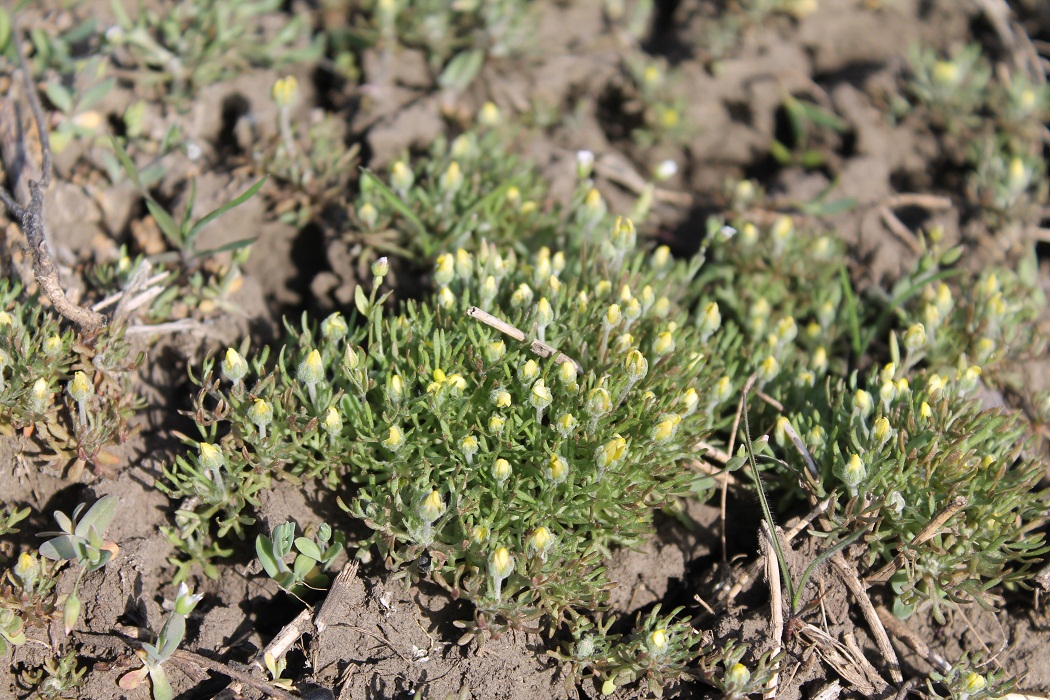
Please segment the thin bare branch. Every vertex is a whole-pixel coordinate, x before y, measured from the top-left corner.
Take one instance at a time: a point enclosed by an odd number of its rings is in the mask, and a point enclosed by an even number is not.
[[[549,345],[539,340],[528,341],[525,333],[516,327],[477,307],[473,306],[466,311],[468,316],[520,342],[530,342],[530,348],[532,352],[542,357],[549,357],[554,356],[558,363],[570,362],[575,368],[577,372],[582,374],[584,370],[580,363]]]
[[[40,139],[42,164],[40,179],[28,181],[30,201],[27,206],[20,208],[10,193],[4,191],[2,199],[13,215],[21,214],[18,218],[33,255],[34,274],[41,290],[58,312],[78,326],[82,331],[90,333],[100,330],[108,323],[106,317],[76,304],[69,300],[60,284],[52,250],[47,238],[44,217],[44,194],[51,183],[52,167],[52,156],[47,127],[42,107],[32,79],[31,71],[25,56],[17,21],[12,16],[11,37],[18,57],[27,96]]]

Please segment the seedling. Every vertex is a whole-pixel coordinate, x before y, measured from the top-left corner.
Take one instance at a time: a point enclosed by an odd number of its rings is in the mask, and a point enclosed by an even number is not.
[[[99,500],[78,520],[86,504],[78,505],[70,518],[59,511],[53,513],[61,531],[39,533],[39,537],[53,537],[39,547],[40,554],[46,558],[57,561],[66,560],[73,562],[79,567],[73,590],[67,595],[64,607],[63,618],[66,635],[75,627],[81,608],[81,604],[76,592],[84,574],[103,568],[120,550],[115,543],[104,540],[105,532],[116,515],[120,499],[111,494]]]
[[[333,533],[328,524],[322,523],[313,539],[303,536],[295,538],[295,523],[285,522],[274,527],[270,537],[259,535],[256,540],[256,553],[266,573],[283,589],[293,594],[301,594],[308,588],[325,588],[329,582],[329,578],[324,572],[332,568],[336,558],[344,551],[344,539],[341,533]],[[284,559],[293,551],[293,545],[297,553],[290,568]]]
[[[124,674],[119,681],[120,688],[129,690],[137,688],[148,674],[151,682],[153,700],[171,700],[174,695],[163,666],[171,658],[185,637],[185,620],[203,597],[203,594],[194,594],[184,583],[179,586],[173,610],[163,626],[154,643],[143,643],[141,649],[135,652],[143,662],[143,667]]]

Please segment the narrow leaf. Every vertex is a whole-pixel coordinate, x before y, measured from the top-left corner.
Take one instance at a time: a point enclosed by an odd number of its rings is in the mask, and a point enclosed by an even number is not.
[[[257,193],[267,181],[269,176],[265,175],[247,190],[235,199],[223,205],[211,212],[195,223],[186,236],[186,245],[190,246],[193,240],[203,227],[221,215],[245,202]]]

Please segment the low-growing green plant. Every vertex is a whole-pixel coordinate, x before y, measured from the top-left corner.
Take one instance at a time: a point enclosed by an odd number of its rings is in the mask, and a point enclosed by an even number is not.
[[[545,250],[525,260],[487,244],[474,255],[464,249],[438,256],[434,276],[440,290],[422,302],[405,304],[397,315],[384,314],[385,296],[376,292],[388,270],[384,259],[375,263],[372,295],[358,294],[356,330],[336,314],[314,329],[305,323],[272,364],[266,351],[248,359],[231,348],[214,377],[212,362],[205,363],[195,414],[206,443],[220,450],[219,458],[203,447],[166,470],[170,495],[208,499],[194,509],[202,515],[222,507],[225,532],[233,532],[250,507],[252,495],[273,477],[318,477],[331,486],[358,484],[345,507],[375,532],[358,546],[376,549],[405,579],[426,576],[475,605],[474,619],[464,622],[464,643],[514,628],[557,627],[575,610],[600,610],[608,593],[602,561],[613,546],[635,544],[652,531],[652,512],[684,494],[691,476],[679,466],[706,430],[723,344],[716,312],[693,321],[675,302],[699,267],[700,260],[674,262],[665,248],[648,257],[635,251],[635,231],[629,221],[618,221],[608,239],[577,258]],[[537,343],[560,350],[546,358],[475,318],[497,318],[519,328]],[[217,532],[205,516],[195,522],[207,542]],[[202,474],[228,493],[208,495]]]
[[[119,683],[121,688],[129,690],[138,687],[148,674],[154,700],[171,700],[174,694],[166,675],[164,665],[176,651],[185,637],[185,621],[202,598],[204,594],[194,594],[184,583],[179,585],[173,609],[157,636],[155,643],[142,643],[141,648],[135,652],[143,662],[143,666],[121,676]]]
[[[5,506],[2,515],[0,515],[0,536],[12,533],[16,533],[20,530],[15,527],[18,523],[28,517],[31,511],[28,507],[18,510],[11,506]]]
[[[320,55],[321,43],[308,41],[309,28],[305,16],[296,16],[283,23],[275,35],[262,40],[261,16],[281,10],[282,3],[278,0],[194,0],[157,9],[141,6],[134,20],[123,3],[115,0],[110,4],[118,23],[106,33],[104,48],[115,63],[127,69],[143,85],[164,88],[166,97],[178,100],[189,98],[197,89],[232,77],[251,66],[279,66],[285,63],[314,59]]]
[[[15,566],[5,571],[0,581],[0,637],[0,654],[6,652],[7,644],[19,645],[25,642],[24,629],[43,627],[58,615],[56,596],[54,592],[59,565],[40,560],[34,553],[21,552]]]
[[[769,652],[762,654],[750,667],[742,662],[748,651],[748,647],[729,642],[722,645],[714,645],[714,650],[700,657],[699,678],[719,690],[727,700],[738,700],[767,690],[769,682],[779,672],[783,653],[775,655]]]
[[[19,675],[18,681],[22,686],[32,690],[40,697],[50,700],[61,698],[78,697],[79,690],[83,684],[88,668],[77,663],[81,653],[76,649],[69,649],[66,653],[58,657],[47,657],[39,667],[22,671]]]
[[[828,165],[827,153],[836,147],[834,140],[849,130],[849,125],[829,109],[788,94],[784,97],[782,108],[789,126],[789,139],[785,143],[774,138],[770,146],[770,153],[781,166],[799,166],[809,169],[821,168]]]
[[[1003,669],[991,670],[980,662],[980,658],[971,658],[969,654],[965,655],[945,673],[931,671],[926,685],[933,698],[949,698],[953,700],[980,700],[1007,697],[1016,684],[1016,678],[1009,677]]]
[[[1014,229],[1018,221],[1037,221],[1039,208],[1048,200],[1048,184],[1037,135],[1042,128],[1050,107],[1050,86],[1034,84],[1020,72],[995,72],[977,44],[970,44],[948,58],[941,58],[931,49],[913,48],[910,63],[911,74],[905,88],[910,100],[897,105],[896,112],[903,117],[917,108],[941,136],[945,160],[968,169],[966,196],[989,226],[998,229]]]
[[[621,105],[623,117],[628,123],[637,125],[630,130],[630,135],[642,148],[662,143],[682,144],[688,139],[692,130],[687,118],[684,99],[678,87],[679,79],[676,72],[669,69],[665,61],[655,58],[640,58],[626,61],[628,81],[622,86]]]
[[[270,537],[259,535],[256,540],[256,552],[265,572],[283,589],[297,596],[301,595],[309,588],[316,589],[326,587],[330,580],[326,572],[332,568],[336,559],[345,549],[345,537],[340,533],[333,533],[331,527],[324,523],[319,526],[312,540],[307,536],[295,537],[295,523],[286,522],[273,527]],[[293,550],[293,545],[297,553],[290,568],[285,559]]]
[[[606,206],[585,175],[567,210],[547,207],[547,186],[532,168],[512,154],[506,133],[496,127],[499,121],[496,105],[488,104],[478,113],[479,127],[451,140],[437,138],[427,157],[412,163],[402,159],[394,162],[385,178],[366,170],[361,177],[361,193],[352,208],[354,227],[347,237],[364,244],[366,261],[368,250],[378,254],[395,253],[421,264],[432,259],[440,250],[453,250],[481,237],[502,246],[514,246],[519,253],[526,250],[523,241],[529,240],[533,246],[552,245],[563,247],[578,245],[608,220]]]
[[[275,193],[274,213],[283,221],[301,227],[311,220],[323,220],[326,212],[345,208],[349,183],[356,170],[354,164],[360,148],[355,144],[348,147],[345,142],[345,127],[339,117],[334,114],[326,113],[303,128],[292,122],[289,112],[297,99],[298,83],[294,76],[286,76],[276,81],[270,93],[278,107],[277,136],[269,143],[265,144],[253,154],[260,168],[269,175],[273,176],[281,185]]]
[[[85,573],[95,571],[103,567],[119,552],[119,548],[114,542],[104,540],[105,532],[116,515],[119,499],[111,494],[100,499],[80,517],[87,504],[82,503],[75,508],[71,517],[55,510],[54,517],[61,531],[39,533],[39,537],[52,537],[39,547],[40,555],[54,561],[66,560],[74,563],[78,568],[76,581],[71,592],[66,597],[63,610],[63,618],[66,634],[74,627],[80,615],[81,603],[77,594],[79,585]]]
[[[140,401],[130,385],[130,372],[140,361],[142,357],[129,358],[130,347],[120,324],[112,324],[94,337],[85,337],[61,328],[56,315],[41,308],[35,297],[24,297],[20,286],[3,279],[0,283],[0,433],[30,438],[40,446],[39,458],[55,466],[68,468],[68,478],[76,478],[88,464],[96,474],[110,473],[119,461],[109,448],[125,442],[134,430],[127,423]]]
[[[142,192],[147,208],[171,246],[177,251],[185,263],[221,252],[241,249],[251,245],[252,239],[237,240],[214,249],[198,250],[195,245],[196,237],[206,225],[254,196],[266,182],[266,177],[261,178],[239,196],[199,218],[194,218],[193,213],[196,196],[196,181],[191,179],[189,194],[184,212],[176,219],[162,205],[156,201],[143,184],[138,168],[129,156],[123,145],[114,139],[112,143],[116,155],[132,183]]]
[[[361,34],[383,50],[387,61],[395,60],[394,52],[396,44],[425,50],[428,64],[443,89],[462,90],[470,85],[487,59],[504,59],[519,56],[527,50],[535,35],[536,16],[530,5],[522,0],[494,0],[487,2],[472,0],[450,3],[443,0],[376,0],[365,3],[370,19],[370,27]]]

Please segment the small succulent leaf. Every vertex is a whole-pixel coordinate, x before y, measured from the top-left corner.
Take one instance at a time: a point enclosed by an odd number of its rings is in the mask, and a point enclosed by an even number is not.
[[[295,536],[295,525],[291,522],[287,522],[276,526],[273,530],[273,540],[276,556],[282,558],[291,552]]]
[[[75,533],[82,537],[87,536],[91,528],[95,528],[100,533],[104,533],[108,528],[117,514],[120,499],[114,495],[108,495],[99,500],[87,511],[78,524]]]
[[[63,513],[55,510],[54,517],[59,526],[62,533],[73,534],[74,530],[73,523],[71,519]]]
[[[55,107],[61,112],[65,114],[71,113],[73,109],[73,96],[71,91],[63,85],[59,83],[48,83],[44,89],[48,98]]]
[[[368,300],[361,285],[358,285],[355,289],[355,305],[359,313],[363,316],[368,316],[370,308]]]
[[[281,569],[279,565],[280,561],[274,554],[274,546],[270,538],[263,535],[259,535],[256,540],[256,549],[257,555],[267,575],[275,579]]]
[[[319,546],[313,541],[305,537],[300,537],[295,540],[295,546],[302,554],[316,562],[322,561],[323,554]]]
[[[172,700],[173,696],[173,692],[162,666],[156,665],[149,668],[149,675],[151,679],[152,687],[152,692],[154,700]]]
[[[42,544],[39,549],[40,554],[46,558],[54,560],[74,560],[78,559],[78,552],[74,544],[74,538],[70,535],[63,535],[52,539]]]
[[[307,557],[299,555],[295,560],[293,564],[292,571],[297,581],[301,581],[305,579],[307,574],[316,566],[316,561]]]
[[[165,661],[171,656],[181,643],[185,635],[185,617],[177,614],[172,614],[168,619],[163,628],[158,638],[159,649],[158,652],[158,657],[161,661]]]

